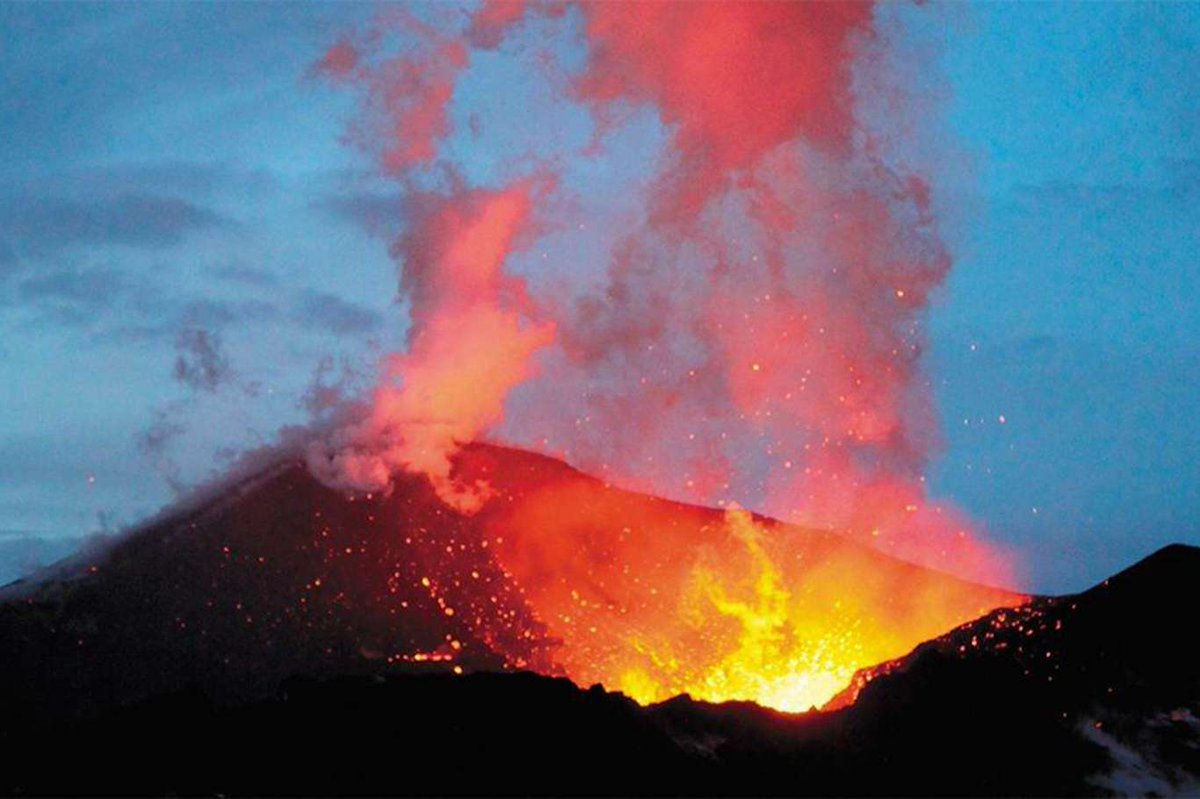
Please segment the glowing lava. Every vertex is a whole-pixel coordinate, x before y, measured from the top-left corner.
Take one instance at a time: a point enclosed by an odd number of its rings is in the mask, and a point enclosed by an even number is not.
[[[918,644],[998,607],[1019,604],[1025,597],[899,561],[836,534],[780,524],[735,508],[721,512],[616,489],[569,469],[549,479],[511,468],[486,450],[470,450],[458,459],[471,479],[492,479],[499,492],[480,518],[495,561],[516,588],[546,639],[548,662],[537,664],[542,670],[561,671],[583,686],[598,683],[648,704],[683,693],[710,701],[749,700],[790,712],[820,707],[848,685],[856,671],[907,653]]]

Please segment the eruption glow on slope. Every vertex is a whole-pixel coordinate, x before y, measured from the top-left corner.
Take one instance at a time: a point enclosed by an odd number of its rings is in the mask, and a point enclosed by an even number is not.
[[[929,385],[920,372],[923,311],[951,265],[937,232],[928,181],[902,161],[867,105],[902,106],[904,92],[881,77],[887,45],[871,5],[848,3],[586,3],[570,6],[497,2],[435,24],[391,12],[373,32],[335,44],[319,66],[331,79],[365,89],[367,113],[351,133],[406,190],[405,232],[393,246],[413,313],[407,349],[389,358],[368,412],[310,449],[310,468],[327,483],[357,491],[384,491],[398,469],[427,475],[441,498],[458,512],[498,515],[506,497],[487,480],[454,472],[457,447],[485,434],[552,450],[616,483],[698,503],[754,506],[792,522],[843,534],[814,554],[793,531],[767,530],[733,507],[722,525],[682,526],[641,505],[599,510],[592,495],[530,495],[504,509],[505,543],[492,553],[557,646],[553,664],[580,682],[600,682],[649,701],[683,691],[711,699],[747,698],[789,709],[822,703],[848,682],[854,669],[879,662],[1013,597],[907,572],[909,583],[881,579],[855,539],[895,555],[993,584],[1006,580],[1005,560],[968,532],[965,520],[926,497],[922,473],[937,435]],[[523,175],[497,187],[468,186],[454,163],[439,158],[456,85],[478,54],[492,51],[533,19],[581,32],[587,63],[560,86],[560,103],[584,103],[596,120],[594,147],[603,147],[632,108],[653,107],[667,133],[668,149],[648,182],[642,223],[616,235],[609,261],[595,264],[591,280],[551,279],[531,284],[511,271],[513,254],[533,246],[564,199],[555,163],[528,159],[510,170]],[[400,32],[407,44],[400,56],[388,53],[386,34]],[[897,129],[909,124],[910,109],[892,113]]]
[[[601,683],[647,703],[683,693],[714,701],[745,699],[797,712],[822,705],[849,684],[856,670],[908,652],[912,646],[998,606],[1020,601],[1016,596],[898,562],[835,534],[774,524],[735,507],[720,513],[617,490],[580,476],[505,494],[501,507],[485,512],[495,558],[545,630],[549,661],[540,668],[559,668],[582,685]]]

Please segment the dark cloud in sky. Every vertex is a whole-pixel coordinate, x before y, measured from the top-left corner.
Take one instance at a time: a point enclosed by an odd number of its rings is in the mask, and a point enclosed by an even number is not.
[[[303,290],[293,306],[292,317],[297,324],[312,330],[320,330],[338,335],[364,335],[373,333],[379,330],[383,321],[381,315],[375,310],[349,302],[336,295],[319,291]]]
[[[388,239],[395,237],[399,232],[404,212],[403,197],[398,191],[358,191],[346,193],[336,193],[312,203],[314,208],[325,213],[332,219],[355,226],[372,236]]]
[[[215,208],[208,196],[235,198],[237,207],[249,209],[244,198],[257,192],[273,192],[279,181],[266,170],[190,161],[158,163],[128,163],[55,172],[40,178],[0,179],[0,277],[12,290],[0,294],[0,312],[15,311],[28,323],[87,330],[97,342],[171,342],[180,329],[218,330],[239,325],[283,324],[314,333],[352,337],[375,333],[383,326],[380,312],[329,292],[287,281],[277,264],[255,262],[225,255],[222,248],[245,246],[243,225]],[[372,225],[397,216],[397,196],[365,195],[361,198],[345,197],[347,217],[362,204],[375,208]],[[187,238],[194,233],[216,233],[209,244],[221,253],[217,264],[187,269],[177,258],[203,258]]]
[[[25,174],[4,175],[0,182],[0,195],[15,198],[51,197],[56,198],[99,199],[131,194],[187,198],[193,202],[232,192],[241,197],[266,194],[279,188],[280,179],[268,169],[246,167],[233,162],[198,160],[177,160],[128,160],[100,165],[77,166]]]
[[[213,277],[223,281],[243,286],[263,288],[271,288],[279,285],[281,281],[279,276],[275,273],[266,269],[258,268],[239,263],[231,263],[208,270]]]
[[[248,168],[229,163],[174,160],[161,162],[127,163],[107,167],[76,171],[65,176],[75,186],[89,186],[112,193],[145,191],[171,195],[206,196],[234,189],[242,195],[268,193],[278,187],[278,178],[269,171],[261,168]]]
[[[60,262],[52,265],[42,265],[38,270],[30,270],[18,282],[12,295],[13,307],[33,315],[37,322],[76,328],[82,327],[94,330],[102,324],[113,309],[122,305],[154,305],[152,295],[156,293],[150,286],[136,285],[125,271],[106,265],[86,266],[72,262]]]
[[[108,305],[113,298],[126,292],[130,288],[125,274],[119,270],[104,266],[86,267],[64,264],[57,267],[41,271],[25,279],[19,284],[18,293],[23,299],[30,300],[48,299],[82,304],[93,310]]]
[[[382,325],[382,317],[377,311],[349,301],[330,293],[308,289],[297,289],[283,293],[279,299],[267,300],[252,299],[234,300],[205,298],[193,299],[174,308],[172,313],[165,317],[161,326],[143,331],[149,335],[161,335],[165,329],[198,328],[213,330],[239,325],[272,324],[286,323],[306,330],[342,336],[366,335],[377,331]]]
[[[272,322],[278,320],[281,314],[275,302],[257,299],[231,300],[204,298],[196,298],[183,303],[175,316],[178,325],[213,329],[238,324],[250,324]]]
[[[176,339],[176,357],[172,373],[172,377],[195,391],[214,392],[222,385],[230,380],[233,373],[227,357],[222,348],[220,334],[202,329],[186,329],[179,332]]]
[[[156,341],[173,340],[181,329],[201,328],[208,330],[218,330],[240,325],[250,326],[276,322],[285,316],[274,302],[253,299],[241,300],[218,299],[193,296],[160,296],[158,304],[143,304],[114,319],[114,323],[101,332],[100,338],[114,343],[138,343]]]
[[[177,346],[200,346],[198,339],[180,343],[179,330],[216,332],[230,327],[285,324],[306,331],[344,337],[361,337],[379,333],[384,321],[381,312],[328,292],[307,288],[279,290],[280,280],[269,272],[259,270],[225,271],[228,280],[275,291],[275,297],[234,299],[166,291],[141,272],[104,265],[89,266],[63,261],[23,276],[16,282],[7,310],[17,309],[33,317],[33,323],[88,330],[96,342],[133,343],[176,340]]]
[[[0,213],[0,229],[23,255],[32,257],[45,256],[75,245],[102,244],[161,249],[180,244],[189,233],[234,225],[232,221],[212,210],[178,198],[139,193],[126,193],[108,197],[87,199],[37,197],[11,200]]]

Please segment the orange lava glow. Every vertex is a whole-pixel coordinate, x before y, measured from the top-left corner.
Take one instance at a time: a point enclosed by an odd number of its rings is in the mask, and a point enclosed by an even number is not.
[[[613,488],[573,471],[528,490],[520,475],[497,475],[485,461],[476,475],[493,477],[499,492],[482,514],[494,558],[516,586],[550,642],[550,670],[560,670],[580,685],[601,684],[646,704],[684,693],[709,701],[746,700],[794,713],[822,706],[850,684],[856,671],[905,654],[918,644],[998,607],[1023,603],[1023,596],[967,582],[895,559],[836,534],[781,524],[736,508],[720,511],[676,503]]]
[[[865,3],[689,2],[530,4],[492,0],[464,14],[419,23],[405,15],[333,45],[317,68],[363,94],[365,112],[352,137],[403,190],[403,234],[391,242],[411,320],[404,349],[387,356],[365,413],[343,419],[307,452],[310,469],[328,485],[360,492],[387,492],[398,473],[426,477],[455,523],[487,531],[481,541],[519,612],[488,593],[460,603],[447,596],[458,577],[434,575],[446,617],[477,619],[474,632],[514,667],[535,666],[651,702],[685,692],[707,700],[751,700],[792,712],[823,705],[850,684],[857,670],[903,655],[915,645],[1022,596],[980,585],[1011,581],[1010,564],[952,506],[929,495],[925,477],[939,440],[933,381],[924,374],[925,312],[953,264],[937,222],[939,159],[926,158],[924,99],[934,63],[904,63],[889,47],[889,9]],[[553,34],[584,56],[578,70],[559,69],[549,47],[529,79],[545,83],[555,105],[588,112],[592,143],[543,158],[522,148],[498,159],[501,185],[472,186],[448,142],[459,80],[509,52],[501,41]],[[603,181],[566,179],[610,144],[635,108],[655,118],[663,153],[626,189],[639,195],[630,221],[605,226]],[[624,492],[577,473],[532,476],[461,445],[487,436],[562,456],[597,475],[648,494]],[[550,229],[562,235],[594,226],[604,233],[601,250],[543,247]],[[792,525],[752,516],[730,500],[767,511]],[[487,150],[488,126],[479,123],[469,146]],[[715,510],[652,498],[650,494],[723,507]]]

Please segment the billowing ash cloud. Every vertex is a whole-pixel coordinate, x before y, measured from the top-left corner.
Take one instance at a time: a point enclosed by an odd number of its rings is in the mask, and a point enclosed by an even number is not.
[[[408,351],[389,357],[382,384],[376,389],[370,415],[360,423],[339,430],[330,442],[318,442],[309,453],[315,473],[332,483],[364,492],[386,489],[394,470],[404,468],[428,474],[444,501],[466,511],[477,509],[486,496],[484,486],[459,484],[451,480],[448,456],[458,443],[467,442],[502,419],[504,400],[513,388],[531,375],[531,356],[553,340],[553,325],[531,323],[523,283],[503,273],[504,261],[527,229],[537,186],[529,181],[498,191],[457,191],[447,195],[416,195],[410,207],[410,230],[396,245],[404,264],[401,285],[414,304]]]
[[[926,497],[922,474],[937,437],[931,389],[920,369],[928,297],[944,280],[951,262],[932,213],[930,180],[892,155],[914,111],[868,104],[902,105],[904,92],[881,93],[855,80],[883,46],[872,5],[855,3],[580,3],[566,10],[580,20],[587,62],[561,91],[560,102],[586,104],[601,145],[632,107],[654,109],[668,132],[669,150],[648,182],[645,222],[621,235],[609,261],[589,264],[590,280],[547,280],[534,292],[508,272],[507,257],[538,235],[537,210],[562,197],[552,163],[534,163],[531,176],[491,189],[467,189],[455,178],[437,195],[412,191],[415,173],[436,163],[455,176],[456,164],[438,162],[439,144],[450,132],[449,101],[475,53],[498,46],[510,29],[540,15],[565,13],[562,5],[487,3],[463,22],[434,28],[402,15],[381,21],[380,30],[336,44],[319,66],[327,75],[365,90],[366,110],[350,137],[410,190],[405,234],[394,247],[414,322],[407,349],[389,359],[367,418],[313,447],[312,468],[330,483],[361,490],[383,489],[396,468],[426,473],[449,502],[470,509],[487,496],[483,487],[455,484],[446,458],[461,443],[488,433],[528,446],[541,446],[623,484],[702,503],[738,502],[799,523],[842,530],[899,555],[994,580],[997,557],[972,536],[960,515]],[[381,53],[389,30],[412,40],[399,57]]]

